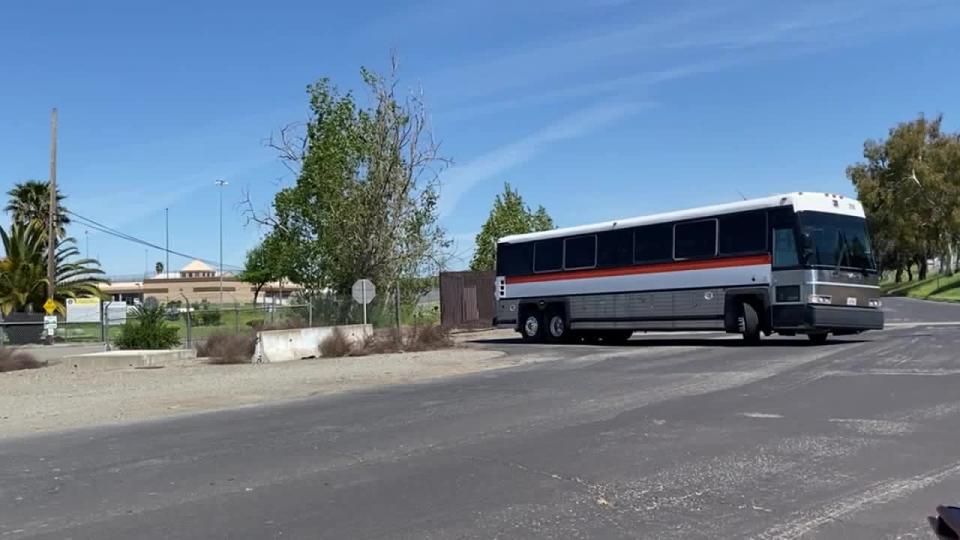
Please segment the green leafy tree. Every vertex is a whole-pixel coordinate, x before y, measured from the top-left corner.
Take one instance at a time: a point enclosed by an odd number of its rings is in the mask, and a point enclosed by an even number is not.
[[[170,349],[180,344],[180,340],[177,327],[166,323],[167,309],[161,304],[139,306],[134,313],[121,328],[119,334],[114,341],[115,345],[121,349]]]
[[[9,200],[5,210],[10,213],[14,223],[30,225],[43,231],[43,235],[45,239],[48,228],[50,201],[49,182],[35,180],[30,180],[16,184],[7,192]],[[70,223],[66,208],[62,204],[64,194],[57,192],[57,203],[56,225],[59,237],[66,236],[65,225]]]
[[[284,277],[282,269],[284,265],[284,258],[285,254],[281,243],[276,236],[268,236],[258,245],[247,252],[243,269],[237,276],[239,280],[253,285],[254,289],[253,303],[256,304],[262,288],[268,283],[278,281]]]
[[[164,270],[164,264],[159,261],[155,263],[155,273],[158,275],[162,274]]]
[[[931,120],[921,116],[915,120],[899,124],[890,130],[887,139],[878,141],[869,140],[864,143],[864,161],[848,167],[847,174],[854,185],[867,214],[873,238],[874,250],[882,267],[896,270],[897,280],[905,269],[912,276],[911,265],[917,265],[921,279],[926,278],[928,258],[939,256],[948,274],[954,268],[960,229],[960,142],[957,135],[942,133],[942,116]]]
[[[510,235],[549,230],[555,227],[554,222],[543,206],[538,206],[537,211],[532,211],[524,202],[518,191],[511,189],[509,183],[505,183],[503,193],[497,195],[494,201],[493,207],[488,218],[477,235],[475,241],[475,250],[470,266],[471,270],[478,271],[494,270],[496,245],[497,239]]]
[[[42,230],[28,224],[13,223],[8,231],[0,228],[0,233],[5,255],[0,261],[0,309],[6,314],[15,311],[39,311],[46,299],[47,279],[47,261],[46,238]],[[99,285],[106,282],[97,260],[81,258],[73,238],[59,239],[55,254],[56,293],[54,299],[57,311],[65,314],[65,301],[69,298],[100,296]]]
[[[400,279],[425,274],[449,243],[437,222],[438,174],[445,164],[429,133],[426,111],[416,95],[398,95],[395,74],[387,78],[365,69],[360,71],[369,96],[369,107],[359,106],[351,93],[342,93],[325,78],[309,87],[311,115],[300,143],[274,145],[298,173],[296,184],[277,193],[273,202],[273,215],[257,219],[272,226],[271,236],[283,246],[280,273],[301,285],[311,294],[326,289],[345,295],[357,278],[366,277],[389,291]]]

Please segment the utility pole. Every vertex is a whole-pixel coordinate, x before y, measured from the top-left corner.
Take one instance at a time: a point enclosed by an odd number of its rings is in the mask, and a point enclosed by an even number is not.
[[[219,191],[219,302],[222,307],[223,302],[223,215],[222,211],[223,189],[229,183],[225,180],[219,179],[214,182],[220,188]]]
[[[85,253],[85,258],[89,259],[89,229],[85,229],[85,242],[86,246]]]
[[[169,208],[165,208],[165,256],[165,276],[169,277],[170,273],[169,260]]]
[[[58,224],[56,219],[57,211],[56,163],[57,157],[57,109],[53,107],[51,117],[51,146],[50,175],[48,187],[49,195],[48,233],[47,244],[48,251],[47,266],[47,299],[54,299],[56,290],[55,275],[55,256],[57,241],[57,228]],[[46,338],[47,344],[52,346],[54,335],[48,334]]]

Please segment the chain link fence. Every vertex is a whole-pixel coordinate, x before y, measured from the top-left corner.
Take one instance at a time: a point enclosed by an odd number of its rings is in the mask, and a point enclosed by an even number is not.
[[[363,308],[348,295],[325,294],[291,305],[274,305],[208,304],[186,307],[171,305],[166,308],[167,325],[176,328],[182,348],[189,348],[216,333],[237,334],[252,334],[261,330],[296,328],[363,323]],[[136,324],[137,312],[135,307],[104,303],[100,321],[76,322],[58,321],[55,336],[56,343],[102,343],[111,346],[124,324]],[[367,306],[367,322],[376,329],[394,326],[398,321],[402,325],[435,324],[439,322],[439,304],[431,295],[414,301],[398,302],[393,296],[378,297]],[[0,322],[0,345],[19,345],[43,342],[45,337],[42,315],[33,313],[28,317],[8,317]]]

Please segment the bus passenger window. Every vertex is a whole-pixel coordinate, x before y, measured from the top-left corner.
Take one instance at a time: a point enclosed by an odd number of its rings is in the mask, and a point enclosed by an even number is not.
[[[732,255],[764,252],[767,248],[767,233],[766,216],[764,211],[752,211],[741,213],[724,215],[719,217],[719,250],[720,254]]]
[[[564,255],[564,269],[571,269],[592,268],[596,266],[596,236],[590,235],[573,238],[569,238],[565,240]]]
[[[621,229],[602,232],[598,235],[598,243],[597,266],[603,267],[627,266],[633,263],[633,229]]]
[[[673,239],[672,236],[672,226],[668,224],[655,225],[645,226],[637,228],[634,236],[635,248],[634,261],[637,263],[649,263],[654,262],[667,261],[672,258]]]
[[[543,272],[561,270],[563,261],[563,247],[564,241],[561,237],[534,242],[534,272]]]
[[[686,259],[712,257],[717,254],[717,223],[715,219],[706,220],[675,225],[675,246],[674,255],[676,259]]]

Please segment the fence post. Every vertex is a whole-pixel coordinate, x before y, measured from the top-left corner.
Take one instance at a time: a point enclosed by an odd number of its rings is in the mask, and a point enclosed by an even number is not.
[[[401,326],[400,303],[400,294],[399,279],[397,279],[395,289],[395,319],[396,326],[397,336],[401,336]]]
[[[313,327],[313,308],[312,295],[307,295],[308,307],[308,327]]]
[[[109,322],[108,319],[108,309],[110,302],[105,303],[101,303],[100,321],[101,333],[101,341],[106,349],[109,349],[108,338],[108,331],[107,327]]]
[[[239,317],[240,313],[239,304],[238,302],[235,302],[235,334],[239,334]]]

